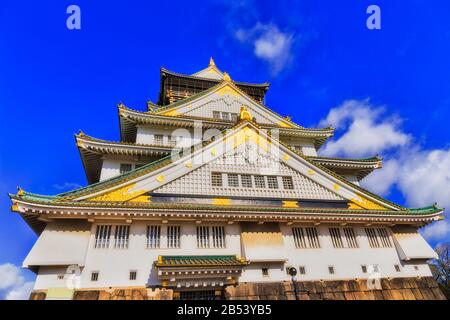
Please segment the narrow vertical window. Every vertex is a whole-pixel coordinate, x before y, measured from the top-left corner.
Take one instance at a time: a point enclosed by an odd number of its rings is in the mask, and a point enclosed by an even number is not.
[[[299,273],[300,275],[304,275],[306,274],[306,270],[305,266],[299,266]]]
[[[137,279],[137,271],[133,270],[129,272],[129,280],[131,280],[132,281]]]
[[[147,226],[147,248],[158,248],[160,247],[161,227],[162,226],[157,225],[153,225],[151,226]]]
[[[309,247],[312,248],[320,248],[320,246],[318,234],[317,229],[313,227],[307,227],[309,228],[305,228],[307,237],[309,243]]]
[[[222,178],[222,173],[213,172],[212,174],[211,172],[211,183],[213,187],[222,187],[223,183]]]
[[[154,137],[154,144],[158,145],[162,145],[163,143],[163,135],[159,134],[155,134]]]
[[[330,274],[334,274],[335,272],[334,266],[328,266],[329,275]]]
[[[396,272],[400,272],[401,270],[399,265],[394,265],[395,270]]]
[[[391,247],[391,241],[390,243],[389,235],[386,229],[384,228],[377,228],[377,233],[380,239],[382,246],[383,247],[388,248],[386,247]]]
[[[212,229],[212,247],[215,248],[225,248],[225,228],[222,226],[213,226]]]
[[[365,228],[366,233],[369,243],[370,247],[374,248],[378,248],[381,247],[379,242],[374,228]]]
[[[95,271],[91,272],[91,281],[95,282],[98,281],[99,276],[99,272],[98,271]]]
[[[293,233],[294,241],[296,248],[304,249],[309,248],[320,248],[320,245],[318,237],[317,229],[312,227],[304,228],[299,227],[295,227],[291,229]]]
[[[112,226],[110,225],[98,225],[97,227],[95,239],[95,248],[101,248],[99,249],[105,248],[109,248],[109,244],[110,240]]]
[[[197,247],[200,248],[208,248],[210,247],[209,234],[209,227],[205,226],[197,226]]]
[[[268,277],[269,276],[269,272],[268,268],[262,268],[261,271],[262,269],[262,274],[264,277]]]
[[[292,177],[287,176],[283,176],[282,178],[283,184],[283,188],[286,189],[290,190],[294,189],[294,186]]]
[[[180,239],[181,227],[179,226],[168,226],[167,229],[167,247],[170,248],[180,248]]]
[[[356,238],[355,233],[353,228],[343,228],[345,238],[347,243],[347,247],[350,248],[358,248],[358,244]]]
[[[367,266],[365,265],[361,265],[362,273],[367,273]]]
[[[344,245],[341,236],[340,229],[338,228],[329,228],[329,230],[331,237],[332,243],[334,248],[344,248]]]
[[[115,233],[114,237],[115,241],[114,243],[114,247],[120,249],[126,249],[128,248],[129,238],[129,234],[130,226],[128,225],[117,225],[115,228]]]

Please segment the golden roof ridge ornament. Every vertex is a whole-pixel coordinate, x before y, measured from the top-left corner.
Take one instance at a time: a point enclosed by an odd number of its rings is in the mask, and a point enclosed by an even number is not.
[[[214,60],[212,56],[211,56],[209,61],[209,65],[210,67],[215,66],[216,66]]]
[[[223,80],[229,82],[233,81],[231,79],[231,78],[227,72],[223,72]]]
[[[242,105],[240,109],[240,116],[239,118],[242,122],[242,120],[253,121],[253,118],[251,114],[246,107],[247,106]]]

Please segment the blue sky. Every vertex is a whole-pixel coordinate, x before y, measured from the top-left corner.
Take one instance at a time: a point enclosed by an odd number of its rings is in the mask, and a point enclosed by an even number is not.
[[[92,136],[119,141],[117,105],[121,101],[129,107],[143,110],[148,99],[156,101],[159,88],[159,70],[161,66],[183,73],[193,73],[207,66],[209,57],[213,56],[219,68],[229,72],[232,79],[251,82],[271,82],[265,104],[304,126],[334,125],[338,130],[333,143],[323,149],[323,154],[345,156],[384,155],[386,174],[377,173],[365,183],[367,187],[398,203],[411,206],[428,205],[437,200],[441,206],[450,207],[450,80],[450,26],[448,1],[386,1],[382,0],[360,1],[208,1],[202,2],[172,1],[166,2],[130,1],[126,3],[117,1],[5,1],[0,6],[0,133],[2,137],[0,144],[0,264],[9,263],[19,265],[37,238],[19,216],[10,212],[6,192],[15,192],[18,185],[32,192],[52,195],[87,183],[73,136],[80,129]],[[66,7],[76,3],[81,9],[81,30],[67,30],[66,25]],[[368,30],[366,9],[372,3],[381,7],[382,30]],[[425,234],[433,245],[449,240],[449,225],[445,222]],[[345,147],[355,139],[354,148]]]

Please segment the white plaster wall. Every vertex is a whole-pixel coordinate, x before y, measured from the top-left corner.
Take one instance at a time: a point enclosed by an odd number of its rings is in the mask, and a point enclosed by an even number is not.
[[[360,184],[356,176],[352,175],[345,175],[344,177],[349,181],[353,183],[354,184],[359,186]]]
[[[196,130],[195,132],[191,129],[189,130],[184,128],[168,127],[160,127],[156,126],[141,125],[137,127],[136,144],[142,144],[151,145],[155,144],[155,135],[163,135],[163,145],[169,145],[170,141],[170,137],[173,135],[179,137],[181,142],[181,146],[186,147],[191,145],[202,141],[202,130]]]
[[[280,229],[283,236],[284,246],[289,255],[287,263],[269,262],[252,263],[245,268],[239,282],[263,282],[286,281],[290,280],[290,276],[286,272],[286,266],[306,266],[306,275],[297,275],[297,280],[336,280],[360,278],[367,278],[371,275],[362,273],[361,265],[379,264],[381,277],[405,277],[430,276],[431,272],[425,261],[413,261],[405,264],[400,260],[394,245],[390,248],[370,248],[363,226],[354,226],[359,248],[343,249],[333,248],[328,229],[329,225],[317,225],[321,249],[297,249],[294,243],[291,226],[280,224]],[[159,255],[242,255],[239,223],[231,224],[220,224],[225,226],[226,240],[226,249],[198,249],[196,241],[196,224],[192,222],[185,222],[173,223],[181,226],[181,247],[177,249],[170,249],[166,248],[167,239],[166,228],[167,224],[161,224],[161,249],[146,249],[146,226],[159,223],[148,221],[134,221],[130,227],[129,249],[114,249],[114,227],[111,236],[110,249],[94,249],[96,222],[92,226],[90,239],[86,255],[86,262],[81,274],[81,288],[99,288],[156,285],[160,284],[153,263]],[[57,275],[65,272],[66,266],[56,267],[40,267],[36,280],[35,289],[45,289],[51,287],[64,287],[66,280],[58,280]],[[91,282],[91,271],[99,271],[99,281]],[[137,280],[129,281],[129,273],[132,269],[137,271]],[[262,276],[262,267],[269,269],[269,277]],[[331,276],[328,272],[328,265],[334,266],[335,274]],[[101,221],[100,224],[117,224],[117,221]],[[401,272],[397,272],[393,267],[397,264],[401,266]],[[205,222],[203,225],[214,225]]]
[[[307,156],[317,156],[317,152],[314,144],[312,140],[303,139],[287,138],[283,138],[282,136],[281,141],[291,146],[298,146],[302,147],[302,153]]]
[[[129,163],[122,160],[112,159],[104,159],[103,162],[100,177],[100,181],[114,177],[119,175],[120,173],[120,164],[123,163]]]

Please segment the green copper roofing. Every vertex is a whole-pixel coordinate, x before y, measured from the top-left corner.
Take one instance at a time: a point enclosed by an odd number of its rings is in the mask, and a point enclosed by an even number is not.
[[[157,261],[154,262],[157,267],[210,267],[233,266],[243,266],[248,264],[248,262],[242,259],[238,259],[235,255],[194,255],[190,256],[185,255],[181,256],[159,256]]]

